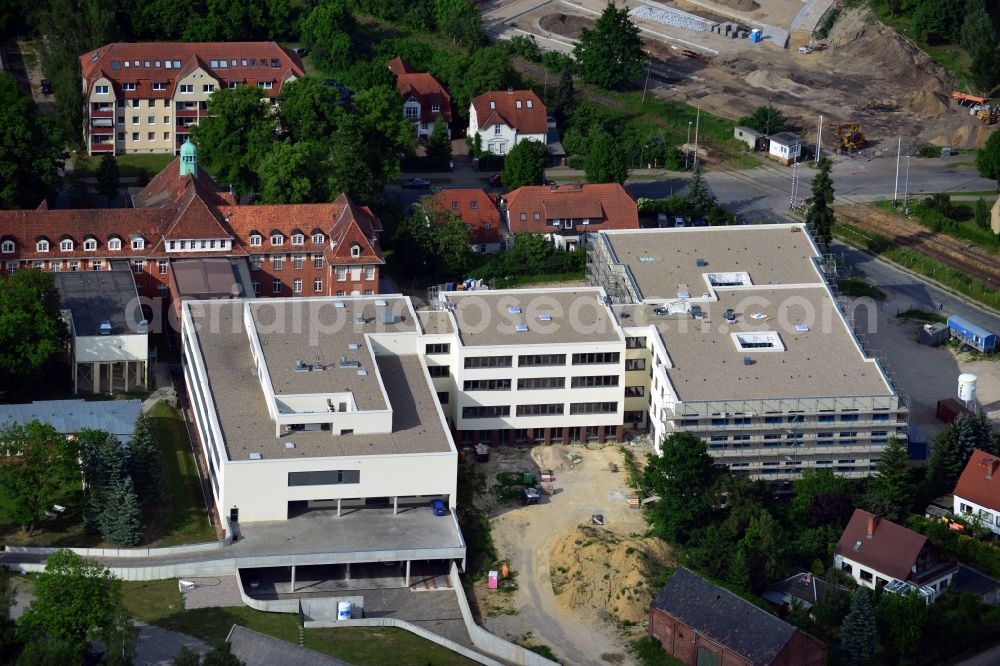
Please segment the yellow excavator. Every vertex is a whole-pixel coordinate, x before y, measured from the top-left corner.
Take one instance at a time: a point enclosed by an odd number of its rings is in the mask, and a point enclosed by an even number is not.
[[[867,141],[864,134],[860,130],[859,124],[855,123],[849,123],[836,125],[834,131],[836,137],[840,143],[841,148],[848,151],[853,150],[858,150],[867,146]]]
[[[977,113],[977,119],[984,124],[996,124],[1000,118],[1000,109],[995,106],[983,106]]]

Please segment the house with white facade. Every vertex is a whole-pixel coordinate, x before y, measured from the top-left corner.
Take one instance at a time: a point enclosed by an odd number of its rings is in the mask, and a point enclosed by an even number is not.
[[[443,84],[432,75],[426,72],[419,72],[405,59],[398,57],[387,63],[387,68],[395,74],[397,89],[403,100],[403,116],[414,124],[418,137],[428,137],[438,119],[442,120],[448,128],[448,136],[451,137],[450,123],[452,119],[451,98]]]
[[[785,165],[791,164],[796,161],[801,157],[802,141],[796,134],[789,132],[781,132],[768,137],[769,144],[768,153],[769,157]]]
[[[915,590],[929,600],[933,600],[951,584],[958,570],[957,564],[937,554],[925,536],[885,519],[881,519],[861,509],[856,509],[834,550],[834,566],[850,575],[861,585],[874,590],[878,584],[885,586],[887,591],[902,592]]]
[[[475,97],[470,103],[468,136],[479,133],[483,150],[496,155],[505,155],[517,144],[525,140],[534,140],[546,146],[548,134],[547,112],[544,104],[533,90],[510,90],[504,91],[491,91]]]
[[[978,518],[984,526],[996,534],[1000,534],[1000,457],[975,448],[954,490],[954,513],[968,519]]]

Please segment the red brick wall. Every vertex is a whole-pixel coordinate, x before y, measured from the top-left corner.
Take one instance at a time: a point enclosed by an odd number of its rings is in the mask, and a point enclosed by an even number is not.
[[[773,666],[822,666],[826,661],[826,646],[818,640],[798,630],[776,659],[772,662]]]
[[[715,654],[721,666],[751,666],[751,662],[743,657],[726,649],[721,645],[699,634],[692,628],[661,610],[652,607],[650,615],[650,636],[658,639],[667,652],[686,664],[696,666],[699,648],[703,648]],[[789,666],[796,662],[788,662]]]

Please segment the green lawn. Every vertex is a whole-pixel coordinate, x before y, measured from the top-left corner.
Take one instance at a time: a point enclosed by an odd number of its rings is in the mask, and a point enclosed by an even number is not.
[[[158,153],[154,154],[128,154],[116,156],[121,177],[134,177],[143,171],[150,179],[158,173],[175,158],[175,155]],[[82,175],[89,176],[95,175],[101,160],[101,157],[91,157],[84,154],[78,154],[74,159],[74,170]]]
[[[124,600],[132,616],[138,620],[188,634],[215,645],[224,641],[232,626],[236,624],[298,644],[298,619],[295,614],[267,613],[244,607],[212,608],[185,610],[181,607],[182,600],[175,580],[123,583]],[[357,666],[379,666],[386,663],[386,654],[392,654],[392,664],[451,666],[465,666],[474,662],[404,630],[389,628],[338,628],[309,630],[305,632],[305,647],[342,659]]]
[[[163,487],[163,497],[155,509],[147,531],[151,546],[167,546],[216,540],[214,528],[208,523],[208,515],[201,489],[201,483],[187,431],[180,412],[161,401],[149,414],[157,440],[161,446],[164,482]]]
[[[844,295],[852,297],[869,297],[879,301],[885,299],[885,294],[875,286],[863,279],[858,277],[851,277],[849,278],[837,280],[837,285],[839,289]]]

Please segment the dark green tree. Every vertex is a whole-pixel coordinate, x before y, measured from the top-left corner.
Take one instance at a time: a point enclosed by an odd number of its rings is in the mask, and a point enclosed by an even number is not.
[[[794,494],[789,504],[789,516],[793,524],[814,527],[830,523],[842,529],[853,510],[853,504],[850,497],[852,483],[847,479],[836,475],[830,469],[805,469],[794,485]]]
[[[749,588],[759,595],[767,585],[779,579],[784,569],[785,538],[781,528],[768,511],[760,510],[751,517],[743,537],[737,545],[737,552],[742,553],[747,566],[749,581]]]
[[[525,185],[538,185],[544,176],[545,161],[547,156],[546,146],[540,142],[529,140],[521,140],[508,154],[505,159],[502,175],[502,181],[505,188],[512,190]]]
[[[613,3],[609,3],[596,21],[593,29],[584,28],[576,46],[573,51],[580,74],[585,81],[609,89],[622,89],[638,78],[643,70],[644,57],[638,28],[629,19],[627,6],[619,8]]]
[[[59,310],[59,294],[55,287],[52,274],[36,270],[21,270],[0,280],[0,393],[30,388],[44,375],[43,371],[50,362],[64,347],[64,342],[67,332]]]
[[[202,662],[201,659],[201,655],[186,645],[182,645],[181,649],[175,656],[171,662],[172,666],[200,666]]]
[[[217,180],[224,184],[231,184],[240,196],[258,191],[259,181],[256,171],[263,155],[269,151],[274,143],[277,126],[273,107],[263,96],[263,91],[255,86],[240,86],[235,89],[224,89],[214,92],[209,99],[208,112],[191,131],[192,139],[199,147],[199,162],[206,168],[217,174]]]
[[[482,43],[484,38],[481,23],[481,18],[479,6],[470,0],[433,0],[433,9],[434,19],[440,33],[449,37],[456,43],[469,47],[475,47]]]
[[[983,408],[979,408],[975,418],[976,448],[992,453],[996,453],[997,445],[997,436],[990,419]]]
[[[931,499],[943,493],[952,491],[962,471],[964,464],[962,453],[958,445],[957,434],[953,424],[948,424],[932,440],[925,481],[927,499]]]
[[[928,44],[933,45],[957,42],[963,23],[963,14],[965,10],[965,0],[933,0],[919,2],[914,8],[912,19],[912,26],[915,33]]]
[[[0,154],[0,208],[14,209],[23,208],[35,208],[45,199],[52,196],[60,183],[59,171],[62,167],[66,156],[62,146],[61,134],[50,119],[38,113],[30,96],[20,95],[15,80],[8,74],[0,71]]]
[[[928,629],[928,605],[925,599],[914,590],[905,594],[882,594],[876,609],[879,632],[882,644],[903,663],[912,663],[924,648],[925,633]]]
[[[14,592],[11,585],[11,571],[5,567],[0,567],[0,663],[7,664],[13,664],[22,648],[20,640],[17,635],[16,624],[11,617],[10,610],[15,601]]]
[[[334,87],[321,85],[318,79],[311,77],[305,77],[283,85],[279,98],[279,111],[283,136],[295,142],[308,141],[320,141],[332,134],[345,111],[340,106],[340,94]]]
[[[811,189],[812,194],[808,201],[808,209],[806,213],[806,224],[823,251],[827,251],[832,240],[832,228],[835,222],[832,206],[834,199],[834,191],[833,182],[830,174],[832,163],[828,157],[821,157],[819,161],[819,168],[813,179]]]
[[[138,545],[141,539],[142,527],[142,517],[133,483],[131,477],[126,477],[111,484],[107,491],[101,523],[101,533],[105,539],[119,546],[129,547]]]
[[[845,618],[841,627],[840,638],[840,649],[842,662],[850,666],[861,666],[874,656],[878,640],[877,629],[875,614],[870,594],[867,588],[859,587],[854,592],[851,599],[850,611]]]
[[[84,502],[84,527],[89,532],[99,532],[107,538],[106,531],[104,527],[105,513],[110,503],[113,510],[117,508],[111,497],[111,489],[129,475],[129,451],[115,435],[101,430],[84,429],[78,435],[78,446],[85,487]]]
[[[137,629],[132,624],[122,598],[121,582],[100,564],[83,560],[80,556],[69,550],[61,550],[49,556],[44,573],[38,576],[34,586],[35,598],[18,623],[19,633],[26,642],[37,643],[55,642],[65,644],[74,654],[73,663],[82,663],[83,655],[93,641],[100,640],[104,643],[107,653],[129,659],[134,658]]]
[[[283,141],[274,144],[262,158],[258,168],[260,187],[260,202],[267,204],[285,204],[314,203],[330,200],[330,194],[326,172],[325,148],[321,143],[306,141],[299,142]]]
[[[956,438],[957,446],[962,456],[962,462],[963,466],[970,458],[974,449],[978,447],[980,443],[979,428],[976,419],[966,414],[959,414],[953,422]]]
[[[316,65],[325,71],[337,71],[350,62],[354,49],[352,48],[351,35],[357,32],[356,22],[348,4],[343,2],[325,2],[316,5],[301,22],[301,41],[309,50]]]
[[[372,191],[361,198],[369,202],[377,199],[386,183],[397,178],[400,171],[400,158],[414,154],[416,139],[413,124],[404,117],[401,97],[395,88],[380,85],[375,87],[359,91],[354,95],[352,117],[357,123],[356,128],[360,135],[366,167],[372,178]]]
[[[983,198],[979,198],[974,204],[973,209],[973,219],[977,227],[985,230],[990,228],[991,218],[991,214],[990,207]]]
[[[237,657],[231,654],[231,645],[227,642],[213,648],[213,650],[206,654],[202,659],[201,666],[246,666]]]
[[[422,257],[426,267],[423,271],[432,273],[436,281],[449,280],[459,280],[466,276],[470,265],[470,230],[461,219],[439,204],[432,197],[425,197],[421,204],[426,232],[417,229],[415,234],[421,243]]]
[[[997,32],[983,0],[967,0],[959,34],[959,39],[963,49],[971,55],[978,49],[992,50],[996,48],[998,40]]]
[[[150,420],[145,414],[141,414],[137,417],[133,434],[128,446],[129,450],[129,473],[134,483],[136,492],[140,500],[156,499],[160,494],[162,479],[162,470],[160,453]]]
[[[624,183],[628,176],[628,158],[620,142],[602,128],[597,127],[589,133],[591,144],[585,162],[585,173],[587,181],[591,183]]]
[[[438,117],[434,123],[430,134],[428,138],[426,149],[426,155],[429,161],[436,165],[436,168],[443,169],[449,168],[452,157],[452,147],[447,124],[442,117]]]
[[[702,165],[699,163],[694,166],[691,179],[688,186],[688,191],[685,199],[690,208],[698,214],[703,214],[713,206],[714,199],[704,180]]]
[[[660,498],[650,511],[651,523],[662,538],[672,543],[685,543],[695,528],[701,524],[709,508],[704,495],[706,488],[710,487],[713,475],[713,462],[702,439],[689,432],[678,432],[665,437],[661,445],[661,455],[651,455],[643,473],[642,481],[647,492]]]
[[[759,106],[750,116],[746,116],[739,119],[738,125],[745,126],[767,135],[775,134],[784,130],[786,121],[781,111],[770,105],[764,106]]]
[[[574,72],[572,67],[568,67],[560,72],[559,77],[559,83],[548,101],[548,108],[560,126],[564,126],[566,121],[567,114],[572,111],[575,101]]]
[[[974,85],[984,94],[988,95],[1000,81],[1000,64],[996,57],[997,47],[979,46],[970,52],[970,63],[969,70]]]
[[[901,520],[907,515],[914,500],[912,478],[909,462],[909,456],[906,448],[894,436],[883,450],[875,474],[869,479],[869,486],[877,493],[888,500],[889,511],[880,515],[897,522]]]
[[[988,139],[983,148],[976,154],[976,166],[980,177],[996,180],[998,184],[998,190],[1000,190],[1000,132],[993,132]]]
[[[118,195],[120,190],[120,174],[117,161],[111,154],[105,154],[100,162],[96,173],[97,187],[98,192],[107,198],[109,208],[114,200]]]

